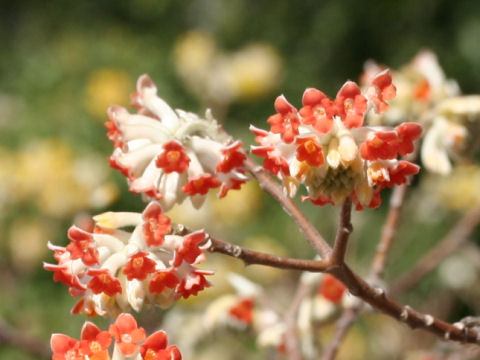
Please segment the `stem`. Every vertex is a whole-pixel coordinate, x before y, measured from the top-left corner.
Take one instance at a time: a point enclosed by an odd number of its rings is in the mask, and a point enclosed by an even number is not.
[[[284,210],[295,222],[304,235],[305,237],[323,259],[328,258],[332,250],[330,246],[313,225],[309,221],[293,200],[284,194],[282,186],[275,181],[267,172],[250,157],[247,157],[244,164],[246,168],[257,180],[260,186],[277,200]]]
[[[424,278],[424,276],[434,269],[447,257],[458,248],[466,243],[469,238],[468,235],[473,231],[480,221],[480,207],[477,207],[464,215],[454,228],[431,250],[421,258],[418,262],[412,269],[402,276],[392,285],[390,293],[395,296],[404,292],[414,286]]]
[[[289,360],[302,360],[303,358],[301,351],[300,342],[297,325],[298,314],[300,306],[303,300],[310,292],[310,287],[306,284],[300,280],[295,295],[288,311],[285,318],[287,326],[287,329],[285,338],[285,342],[287,354]]]
[[[210,238],[211,244],[207,251],[220,253],[240,259],[247,265],[257,264],[258,265],[264,265],[282,269],[289,269],[314,272],[325,272],[329,266],[328,262],[324,260],[317,261],[315,260],[309,260],[289,258],[274,255],[251,250],[233,244]]]
[[[355,322],[362,307],[360,305],[354,307],[347,310],[343,313],[341,318],[337,321],[337,328],[334,337],[329,345],[326,349],[323,355],[322,360],[334,360],[338,352],[340,346],[348,331],[353,324]]]
[[[388,216],[382,231],[381,239],[378,244],[376,253],[372,263],[370,274],[375,283],[377,282],[382,278],[387,259],[388,254],[396,234],[401,217],[401,212],[408,188],[406,183],[395,187],[394,188],[390,200]]]
[[[51,351],[49,347],[44,343],[40,341],[26,336],[22,333],[12,328],[8,325],[2,321],[0,321],[0,344],[6,344],[14,346],[24,351],[37,357],[46,359],[51,357]]]
[[[480,344],[480,335],[477,331],[443,321],[428,314],[424,314],[417,311],[408,306],[404,306],[387,297],[383,289],[370,286],[366,281],[356,274],[345,264],[338,266],[330,266],[328,261],[318,261],[302,260],[302,270],[311,271],[322,271],[331,273],[346,285],[351,294],[358,297],[376,309],[406,324],[412,328],[421,328],[438,336],[446,340],[452,340],[471,343]],[[218,251],[226,255],[241,259],[243,253],[248,253],[249,261],[245,264],[263,264],[283,269],[289,269],[296,268],[286,262],[284,265],[282,261],[288,258],[275,257],[277,260],[267,264],[263,258],[266,254],[244,249],[235,245],[230,244],[232,251]],[[217,252],[215,245],[213,245],[208,249],[213,252]],[[257,255],[259,256],[258,262],[254,259]],[[215,244],[219,240],[211,240]],[[307,264],[312,265],[312,268],[308,268]],[[241,250],[233,251],[236,247]]]
[[[340,215],[339,224],[334,245],[333,251],[331,255],[330,260],[331,265],[339,266],[343,264],[346,251],[347,247],[348,239],[353,230],[351,223],[351,214],[352,204],[351,199],[347,198],[341,208]]]

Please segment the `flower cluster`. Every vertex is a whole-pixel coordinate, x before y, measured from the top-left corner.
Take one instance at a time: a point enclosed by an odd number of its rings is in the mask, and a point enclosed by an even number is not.
[[[144,304],[156,304],[167,308],[173,301],[194,295],[210,285],[204,276],[214,274],[210,271],[197,269],[195,265],[204,260],[205,256],[203,252],[209,245],[206,235],[202,230],[184,236],[176,235],[172,228],[171,219],[164,215],[160,205],[156,202],[150,202],[142,213],[110,212],[95,216],[96,226],[92,233],[75,226],[69,228],[68,235],[71,242],[65,247],[48,244],[59,264],[44,264],[44,268],[54,272],[54,280],[65,283],[69,287],[71,296],[82,297],[72,309],[73,313],[83,313],[90,316],[99,315],[114,315],[129,308],[139,311]],[[126,231],[124,227],[134,227],[132,232]]]
[[[122,360],[126,357],[137,360],[181,360],[182,356],[176,346],[168,346],[168,341],[167,334],[163,331],[158,331],[147,337],[144,329],[138,326],[136,321],[132,315],[124,313],[118,316],[115,322],[110,326],[108,331],[102,331],[94,324],[86,321],[81,331],[81,336],[80,340],[75,339],[63,334],[53,334],[51,337],[51,347],[53,354],[52,360]],[[114,346],[113,355],[110,356],[109,348],[114,340]]]
[[[305,91],[302,100],[303,106],[299,111],[282,96],[278,97],[274,104],[277,113],[269,117],[267,121],[271,126],[270,131],[250,127],[255,136],[258,146],[252,146],[252,153],[265,158],[263,167],[281,179],[287,194],[293,198],[301,183],[306,186],[309,195],[303,199],[308,199],[318,205],[342,203],[347,198],[351,198],[359,209],[366,207],[377,207],[380,203],[380,191],[385,188],[404,183],[409,175],[417,174],[419,167],[405,160],[398,160],[397,156],[404,156],[414,151],[414,141],[421,136],[422,127],[415,123],[403,123],[392,129],[368,127],[363,126],[365,115],[371,107],[380,114],[388,109],[387,101],[396,95],[389,70],[384,70],[373,77],[368,88],[362,91],[356,83],[347,81],[332,100],[319,90],[310,88]]]
[[[231,189],[238,189],[247,179],[243,166],[246,157],[240,141],[235,141],[224,133],[208,110],[205,119],[201,119],[197,115],[179,110],[174,111],[166,102],[157,96],[157,88],[146,74],[137,79],[137,92],[132,95],[132,105],[138,109],[138,113],[130,114],[125,108],[115,105],[110,107],[108,111],[110,121],[105,124],[109,130],[108,137],[113,141],[115,149],[110,159],[111,166],[121,171],[128,179],[131,192],[142,193],[161,202],[166,211],[176,203],[180,203],[188,196],[196,207],[201,206],[208,191],[213,188],[220,188],[219,197],[223,197]]]
[[[436,173],[447,174],[452,170],[451,159],[457,160],[475,151],[475,142],[468,138],[468,134],[477,126],[480,115],[480,96],[476,95],[461,96],[458,84],[453,80],[447,78],[434,53],[424,50],[415,56],[410,63],[399,70],[393,72],[393,79],[397,88],[397,96],[391,103],[391,107],[388,112],[380,114],[370,113],[367,118],[367,122],[372,125],[397,125],[404,121],[418,121],[425,127],[425,134],[420,153],[423,165],[429,170]],[[382,67],[370,60],[366,65],[362,80],[366,86]]]

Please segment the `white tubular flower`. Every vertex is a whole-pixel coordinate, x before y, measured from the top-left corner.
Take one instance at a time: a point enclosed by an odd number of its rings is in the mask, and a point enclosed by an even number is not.
[[[194,266],[206,258],[203,252],[210,245],[203,230],[183,236],[173,234],[170,219],[164,215],[161,206],[155,202],[150,202],[142,213],[116,213],[110,212],[95,216],[96,226],[94,232],[88,232],[72,225],[67,234],[71,242],[65,248],[48,244],[59,264],[44,264],[44,268],[54,272],[54,280],[63,282],[69,287],[71,296],[82,297],[72,309],[72,313],[83,313],[89,315],[113,316],[130,308],[139,312],[144,304],[153,304],[165,307],[170,306],[173,301],[194,295],[210,285],[204,277],[214,272],[198,269]],[[133,232],[121,229],[134,226]]]
[[[194,114],[179,110],[174,111],[166,102],[157,96],[157,88],[148,75],[142,75],[137,81],[137,92],[132,95],[132,105],[138,109],[138,114],[131,114],[124,108],[117,105],[111,106],[108,110],[110,121],[105,124],[109,130],[108,137],[113,141],[115,149],[110,159],[111,166],[121,171],[127,178],[132,192],[141,193],[158,200],[167,211],[176,203],[181,203],[189,195],[195,207],[202,206],[206,193],[212,188],[220,188],[218,196],[223,198],[230,189],[239,189],[241,184],[248,180],[242,165],[246,157],[240,141],[235,141],[223,132],[208,110],[204,120]]]

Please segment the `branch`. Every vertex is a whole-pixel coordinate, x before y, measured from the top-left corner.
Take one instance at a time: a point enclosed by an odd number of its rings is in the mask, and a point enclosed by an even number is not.
[[[348,309],[344,312],[340,318],[337,323],[337,328],[334,337],[327,348],[326,348],[322,358],[322,360],[331,360],[335,359],[342,341],[346,336],[348,331],[353,324],[355,322],[362,307],[361,304]]]
[[[247,158],[244,164],[247,169],[257,180],[262,188],[266,191],[271,194],[273,198],[277,200],[284,210],[295,222],[304,235],[305,237],[323,259],[328,258],[332,250],[330,246],[313,225],[309,221],[293,200],[284,194],[282,186],[275,181],[267,172],[250,157]]]
[[[477,207],[464,215],[454,228],[431,250],[419,260],[417,264],[409,271],[394,283],[391,288],[391,294],[394,296],[404,292],[417,284],[427,274],[439,265],[444,259],[461,246],[466,243],[469,238],[468,235],[473,231],[480,221],[480,207]]]
[[[407,193],[407,185],[405,184],[399,186],[395,186],[390,198],[389,210],[386,222],[383,228],[380,240],[377,246],[377,251],[373,260],[369,275],[374,283],[378,283],[382,276],[386,262],[388,253],[390,249],[400,221],[401,210]],[[337,326],[335,335],[332,341],[329,345],[324,354],[323,360],[333,360],[335,357],[342,342],[348,331],[358,317],[363,307],[363,303],[358,302],[352,308],[345,311],[337,322]]]
[[[303,358],[301,351],[297,325],[298,314],[300,306],[303,300],[310,292],[310,287],[306,284],[300,280],[295,295],[288,311],[285,317],[287,328],[285,339],[286,350],[288,355],[288,360],[302,360]]]
[[[387,256],[393,241],[396,234],[397,228],[400,222],[401,212],[408,188],[406,183],[395,187],[390,198],[389,210],[385,224],[382,230],[381,238],[377,246],[377,250],[371,266],[370,277],[376,282],[382,278],[387,259]]]
[[[332,265],[340,266],[344,263],[344,259],[347,247],[348,239],[353,230],[351,222],[351,214],[352,204],[351,199],[347,198],[341,208],[339,223],[332,253],[330,259]]]
[[[51,352],[49,347],[44,343],[40,341],[26,336],[22,333],[14,329],[7,324],[0,320],[0,344],[6,344],[14,346],[36,357],[46,359],[51,357]]]
[[[420,328],[432,333],[446,340],[452,340],[469,343],[480,344],[480,333],[472,329],[459,325],[459,323],[452,324],[436,318],[431,315],[418,312],[407,305],[403,306],[386,296],[385,291],[380,288],[375,288],[371,286],[364,280],[352,271],[347,265],[343,264],[340,266],[330,266],[328,261],[321,261],[301,260],[284,258],[244,249],[238,246],[212,239],[212,244],[209,249],[211,252],[220,252],[226,255],[241,259],[245,258],[249,260],[245,264],[259,264],[268,265],[283,269],[293,269],[311,271],[319,271],[328,272],[336,277],[346,285],[351,294],[358,297],[376,309],[406,324],[412,328]],[[302,266],[293,266],[298,261],[302,262]]]
[[[282,269],[289,269],[314,272],[325,272],[330,264],[324,260],[317,261],[315,260],[309,260],[289,258],[274,255],[251,250],[226,242],[210,238],[211,244],[207,251],[220,253],[240,259],[247,265],[257,264],[258,265],[264,265]]]

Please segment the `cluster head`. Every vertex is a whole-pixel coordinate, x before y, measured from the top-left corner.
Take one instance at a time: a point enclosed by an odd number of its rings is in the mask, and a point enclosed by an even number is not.
[[[46,269],[54,272],[54,280],[62,282],[68,286],[72,296],[80,298],[71,312],[89,315],[112,316],[129,309],[140,310],[144,304],[168,307],[176,300],[194,295],[210,285],[205,276],[213,274],[213,271],[201,270],[194,266],[205,259],[204,250],[209,247],[208,238],[202,230],[185,235],[175,234],[170,219],[163,212],[159,202],[150,202],[142,213],[109,212],[93,217],[96,222],[94,231],[87,231],[75,226],[71,227],[68,232],[70,243],[65,247],[49,245],[58,264],[43,264]]]
[[[407,176],[415,174],[420,170],[418,166],[405,160],[398,159],[399,156],[406,156],[414,151],[414,141],[421,136],[422,127],[415,123],[403,123],[394,128],[363,126],[366,113],[371,109],[378,113],[388,110],[388,102],[396,95],[389,70],[384,70],[373,77],[369,85],[363,91],[355,82],[347,81],[338,92],[335,99],[331,99],[320,90],[312,88],[305,89],[302,101],[303,106],[298,110],[283,96],[278,97],[274,104],[277,113],[269,117],[267,121],[272,127],[268,131],[251,126],[258,145],[252,147],[253,153],[264,158],[263,167],[281,179],[286,194],[293,197],[302,183],[309,194],[302,199],[307,199],[318,205],[343,203],[347,198],[351,198],[359,209],[365,207],[377,207],[380,203],[380,193],[382,189],[407,182]]]
[[[219,188],[218,197],[224,197],[230,189],[238,189],[247,179],[243,165],[246,156],[240,141],[235,141],[223,132],[208,110],[204,120],[195,114],[179,110],[174,111],[164,100],[157,96],[157,88],[148,75],[142,75],[137,81],[137,90],[131,97],[133,107],[137,109],[136,113],[130,113],[123,107],[116,105],[111,106],[108,110],[110,120],[106,123],[108,134],[114,145],[114,151],[110,159],[110,165],[118,170],[127,177],[130,190],[135,193],[141,193],[159,201],[166,211],[189,196],[194,206],[199,207],[204,202],[206,193],[212,188]]]

